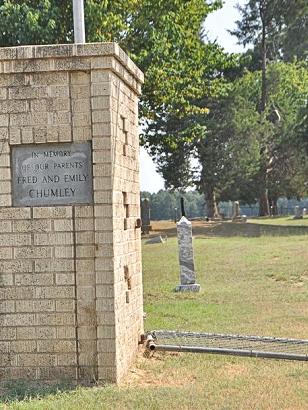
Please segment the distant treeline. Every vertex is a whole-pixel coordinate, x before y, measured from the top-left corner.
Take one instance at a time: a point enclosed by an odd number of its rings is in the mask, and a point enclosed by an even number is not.
[[[183,193],[177,192],[171,192],[163,190],[159,190],[161,191],[152,194],[148,192],[141,192],[141,199],[147,198],[150,202],[151,220],[164,220],[175,219],[176,215],[179,216],[181,211],[180,198],[184,196],[185,210],[186,214],[188,218],[191,218],[205,216],[205,203],[204,196],[195,191],[191,191]]]
[[[175,192],[164,190],[160,190],[159,192],[151,194],[151,193],[145,191],[141,192],[141,198],[143,199],[147,198],[150,202],[151,220],[174,220],[175,218],[179,219],[181,212],[180,198],[183,197],[185,205],[185,211],[188,218],[206,217],[207,215],[206,202],[205,204],[204,196],[196,191],[182,192]],[[294,207],[297,205],[308,208],[308,198],[299,201],[295,199],[280,198],[278,201],[278,214],[285,215],[294,214]],[[240,206],[242,214],[246,214],[248,216],[258,216],[259,208],[259,204],[249,205],[241,203]],[[226,217],[232,217],[232,201],[219,203],[219,210]]]

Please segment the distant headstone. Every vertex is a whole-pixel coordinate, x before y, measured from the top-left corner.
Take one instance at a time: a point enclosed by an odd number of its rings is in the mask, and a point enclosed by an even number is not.
[[[240,217],[240,208],[239,203],[240,202],[237,201],[233,202],[232,217],[232,219],[236,219],[236,218]]]
[[[150,229],[151,230],[150,211],[150,204],[148,199],[143,199],[145,200],[141,200],[141,217],[142,223],[141,230],[143,234],[149,234]]]
[[[307,208],[303,208],[303,216],[306,216],[307,214]]]
[[[293,219],[302,219],[303,217],[303,209],[301,207],[297,206],[296,205],[294,210],[295,214]]]
[[[150,244],[165,243],[167,240],[167,236],[163,238],[163,237],[159,235],[160,236],[155,236],[151,238],[146,241],[146,244]]]
[[[182,292],[189,291],[198,292],[200,289],[200,285],[196,283],[196,274],[194,266],[193,250],[192,239],[192,226],[191,222],[187,220],[184,215],[177,224],[177,231],[179,250],[180,276],[180,284],[175,289],[176,292]]]
[[[232,222],[242,222],[246,223],[247,221],[247,217],[248,216],[244,215],[241,216],[239,201],[235,201],[234,203],[233,201],[232,214]]]

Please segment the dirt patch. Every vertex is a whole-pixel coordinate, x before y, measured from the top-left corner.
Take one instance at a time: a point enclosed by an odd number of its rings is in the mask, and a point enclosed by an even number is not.
[[[222,372],[223,374],[228,376],[230,378],[234,378],[239,376],[243,376],[248,374],[248,370],[247,367],[241,364],[232,363],[228,363],[223,367]]]
[[[234,223],[230,221],[215,221],[211,222],[201,221],[192,221],[193,235],[196,236],[209,238],[210,237],[232,237],[236,236],[249,237],[259,237],[263,235],[274,236],[304,235],[308,235],[308,227],[302,226],[284,226],[264,224],[246,223]],[[169,237],[176,237],[176,223],[169,221],[152,221],[152,230],[150,235],[145,235],[144,238],[150,238],[159,234]]]
[[[126,378],[122,383],[122,387],[130,387],[132,386],[145,388],[148,387],[164,387],[189,386],[195,381],[195,377],[191,374],[185,372],[185,375],[181,375],[176,369],[166,371],[161,368],[161,363],[165,360],[166,356],[179,356],[179,353],[161,353],[155,352],[155,355],[148,358],[146,358],[140,353],[138,357],[135,366],[131,368]]]

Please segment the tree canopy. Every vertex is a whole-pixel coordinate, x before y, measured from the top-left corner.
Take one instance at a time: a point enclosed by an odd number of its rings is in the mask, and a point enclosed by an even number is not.
[[[207,15],[222,5],[222,0],[126,0],[86,0],[85,5],[86,31],[87,41],[117,41],[145,73],[146,78],[140,103],[142,132],[141,141],[156,162],[168,188],[179,191],[193,185],[204,195],[210,217],[218,214],[217,201],[238,199],[250,203],[259,201],[264,213],[269,211],[269,200],[275,202],[279,195],[300,197],[307,194],[308,116],[307,62],[308,56],[308,4],[306,0],[249,0],[239,9],[241,17],[233,33],[241,43],[251,46],[248,51],[239,55],[229,54],[216,44],[207,41],[202,26]],[[65,43],[73,41],[72,0],[0,0],[0,46],[31,44]]]

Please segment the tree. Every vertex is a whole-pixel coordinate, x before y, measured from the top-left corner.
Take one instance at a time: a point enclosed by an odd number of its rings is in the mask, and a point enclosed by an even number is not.
[[[260,100],[259,101],[259,111],[261,116],[268,115],[277,117],[277,112],[275,104],[273,100],[270,108],[273,113],[268,113],[267,106],[269,95],[267,73],[267,67],[268,59],[275,60],[283,59],[288,59],[297,54],[302,57],[305,53],[301,51],[299,47],[291,51],[291,46],[294,45],[294,33],[299,33],[299,27],[303,28],[307,31],[307,14],[308,8],[304,1],[268,0],[249,0],[244,7],[238,7],[242,15],[242,19],[237,22],[237,29],[231,33],[238,37],[239,41],[245,45],[250,44],[254,45],[256,52],[260,54],[262,75]],[[260,183],[263,188],[259,198],[260,206],[260,216],[269,215],[268,185],[269,185],[268,177],[272,167],[273,154],[271,148],[268,144],[271,140],[267,134],[271,126],[264,128],[265,134],[263,138],[264,144],[260,146],[260,153],[263,157],[263,166],[260,170]],[[266,120],[264,117],[262,121]]]
[[[230,96],[234,102],[230,104],[231,117],[230,122],[230,132],[245,143],[252,154],[251,158],[253,166],[248,173],[248,180],[253,181],[253,193],[256,199],[264,190],[264,172],[267,176],[266,181],[270,199],[275,203],[280,195],[293,196],[300,196],[304,189],[300,185],[300,177],[304,169],[303,164],[308,160],[300,142],[301,135],[298,131],[298,119],[300,114],[305,106],[306,97],[308,93],[308,70],[304,64],[296,63],[272,63],[268,71],[268,87],[269,93],[268,106],[265,112],[260,114],[257,109],[260,93],[259,86],[261,79],[261,72],[248,73],[234,84],[234,88]],[[281,117],[280,121],[276,121],[272,118],[274,106],[278,108]]]
[[[185,210],[186,214],[188,218],[199,217],[204,217],[204,200],[202,195],[195,191],[184,192],[176,191],[171,191],[161,190],[158,192],[153,194],[146,192],[141,192],[141,198],[147,198],[150,203],[151,220],[174,220],[176,216],[178,220],[181,217],[180,212],[180,200],[182,196],[184,198]]]
[[[233,32],[243,44],[253,43],[260,47],[262,72],[261,93],[258,104],[258,108],[261,115],[265,112],[268,98],[267,77],[267,60],[269,52],[269,47],[275,45],[275,35],[280,25],[275,19],[277,10],[277,0],[249,0],[247,4],[243,7],[238,7],[242,15],[242,20],[237,22],[238,29]],[[262,172],[262,181],[260,181],[264,190],[260,194],[259,203],[260,201],[260,216],[269,215],[270,212],[269,207],[267,182],[268,168],[270,164],[264,164]],[[268,148],[266,145],[261,147],[261,153],[266,156],[268,152]],[[266,142],[268,139],[266,136],[262,139]],[[268,157],[268,162],[271,160]]]
[[[191,101],[193,106],[208,107],[207,111],[197,110],[187,113],[170,113],[149,125],[146,131],[151,144],[152,155],[158,164],[158,168],[164,177],[167,188],[174,189],[186,188],[195,184],[204,195],[207,206],[207,212],[209,217],[218,216],[217,201],[220,197],[219,192],[227,183],[226,179],[223,180],[222,174],[226,172],[226,165],[230,160],[228,152],[229,148],[226,143],[228,136],[222,125],[225,121],[227,110],[226,97],[231,84],[231,80],[237,75],[237,69],[239,65],[239,59],[235,56],[228,56],[215,44],[203,45],[202,97]],[[199,169],[202,163],[202,170]]]
[[[21,2],[17,0],[0,0],[0,25],[1,29],[0,46],[11,46],[29,44],[47,44],[68,43],[73,42],[73,19],[72,0],[26,0]],[[109,1],[91,0],[86,0],[85,5],[86,35],[87,41],[116,41],[122,43],[127,36],[134,13],[139,6],[137,2],[133,0],[128,0],[124,2],[120,0]]]
[[[72,1],[40,0],[26,0],[22,2],[14,0],[0,0],[0,47],[33,44],[40,44],[63,43],[72,41],[72,28],[73,24],[72,9]]]
[[[295,57],[298,60],[307,60],[308,56],[308,4],[306,0],[283,0],[280,5],[279,12],[283,17],[283,26],[280,33],[281,37],[281,51],[284,61],[293,61]]]

